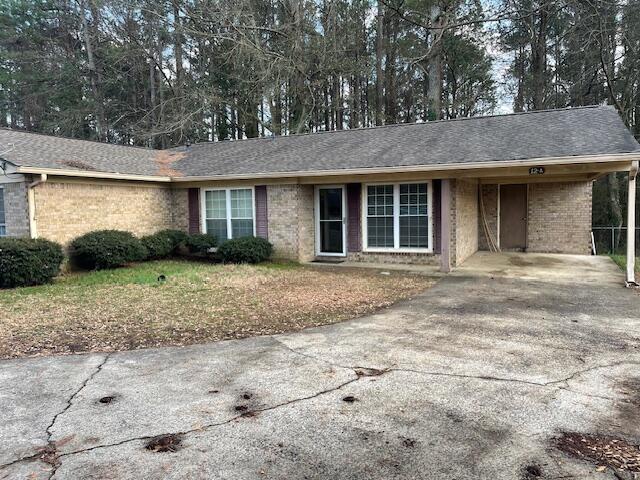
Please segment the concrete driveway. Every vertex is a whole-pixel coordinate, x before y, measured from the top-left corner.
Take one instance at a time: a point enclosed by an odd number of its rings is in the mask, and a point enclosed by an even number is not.
[[[565,431],[608,434],[640,444],[640,294],[622,288],[622,273],[606,258],[543,256],[544,268],[522,263],[535,261],[535,256],[521,255],[490,257],[479,255],[422,295],[371,316],[293,334],[222,342],[194,347],[0,361],[0,478],[109,479],[393,479],[631,478],[570,457],[553,447],[553,439]],[[155,436],[177,433],[158,447]],[[574,274],[559,273],[568,267]]]

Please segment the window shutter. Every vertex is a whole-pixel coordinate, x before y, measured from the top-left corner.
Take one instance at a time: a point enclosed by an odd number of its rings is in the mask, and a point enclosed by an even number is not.
[[[433,200],[432,210],[433,220],[432,224],[433,226],[434,232],[430,232],[434,240],[434,253],[441,253],[441,184],[441,180],[433,180],[432,184],[433,192],[432,196]]]
[[[196,188],[188,188],[188,225],[189,233],[200,233],[200,189]]]
[[[361,197],[362,185],[359,183],[352,183],[347,185],[347,248],[349,252],[358,252],[362,250],[361,229]]]
[[[256,236],[268,239],[268,216],[267,193],[267,186],[263,185],[255,186],[255,211],[256,227],[255,225]]]

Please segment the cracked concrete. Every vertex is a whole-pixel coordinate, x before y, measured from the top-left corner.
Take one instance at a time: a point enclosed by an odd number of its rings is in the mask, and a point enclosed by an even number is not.
[[[467,269],[445,278],[422,295],[367,317],[297,333],[178,348],[153,349],[129,352],[0,361],[0,479],[39,478],[67,479],[306,478],[522,479],[524,465],[540,464],[545,478],[615,478],[612,472],[595,472],[595,466],[571,459],[548,448],[549,440],[563,430],[610,434],[640,444],[640,394],[628,385],[639,385],[640,343],[639,294],[618,286],[619,272],[610,268],[608,259],[601,260],[603,282],[595,282],[596,269],[590,259],[588,282],[576,285],[576,275],[528,275],[526,279]],[[180,449],[173,453],[154,453],[143,448],[151,437],[174,433],[184,434]],[[99,401],[106,395],[114,398],[106,404]]]

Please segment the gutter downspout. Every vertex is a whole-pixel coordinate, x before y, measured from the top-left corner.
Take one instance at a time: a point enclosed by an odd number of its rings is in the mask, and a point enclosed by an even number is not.
[[[37,234],[35,193],[34,188],[39,185],[47,181],[47,174],[40,174],[40,178],[28,184],[27,189],[28,204],[29,216],[29,222],[30,238],[34,239],[38,238]]]
[[[629,171],[628,186],[628,207],[627,230],[627,247],[626,284],[627,287],[636,287],[640,286],[635,279],[635,214],[636,192],[636,179],[639,167],[639,163],[637,160],[633,162]]]

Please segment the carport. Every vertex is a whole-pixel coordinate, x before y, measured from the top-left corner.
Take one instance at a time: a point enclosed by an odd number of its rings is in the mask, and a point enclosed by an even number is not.
[[[479,251],[471,257],[453,273],[454,276],[516,279],[526,281],[552,282],[564,284],[598,285],[619,286],[623,278],[623,274],[615,263],[608,256],[596,256],[540,253],[505,252],[496,253],[485,251]]]
[[[456,172],[455,178],[442,180],[441,229],[442,247],[441,270],[447,272],[464,264],[476,251],[566,254],[586,256],[592,254],[591,222],[593,181],[602,176],[616,172],[627,172],[628,176],[627,259],[626,286],[637,286],[634,269],[635,261],[635,202],[639,152],[612,155],[592,155],[551,159],[532,159],[514,162],[505,167]],[[498,258],[483,255],[474,257],[474,262]]]

